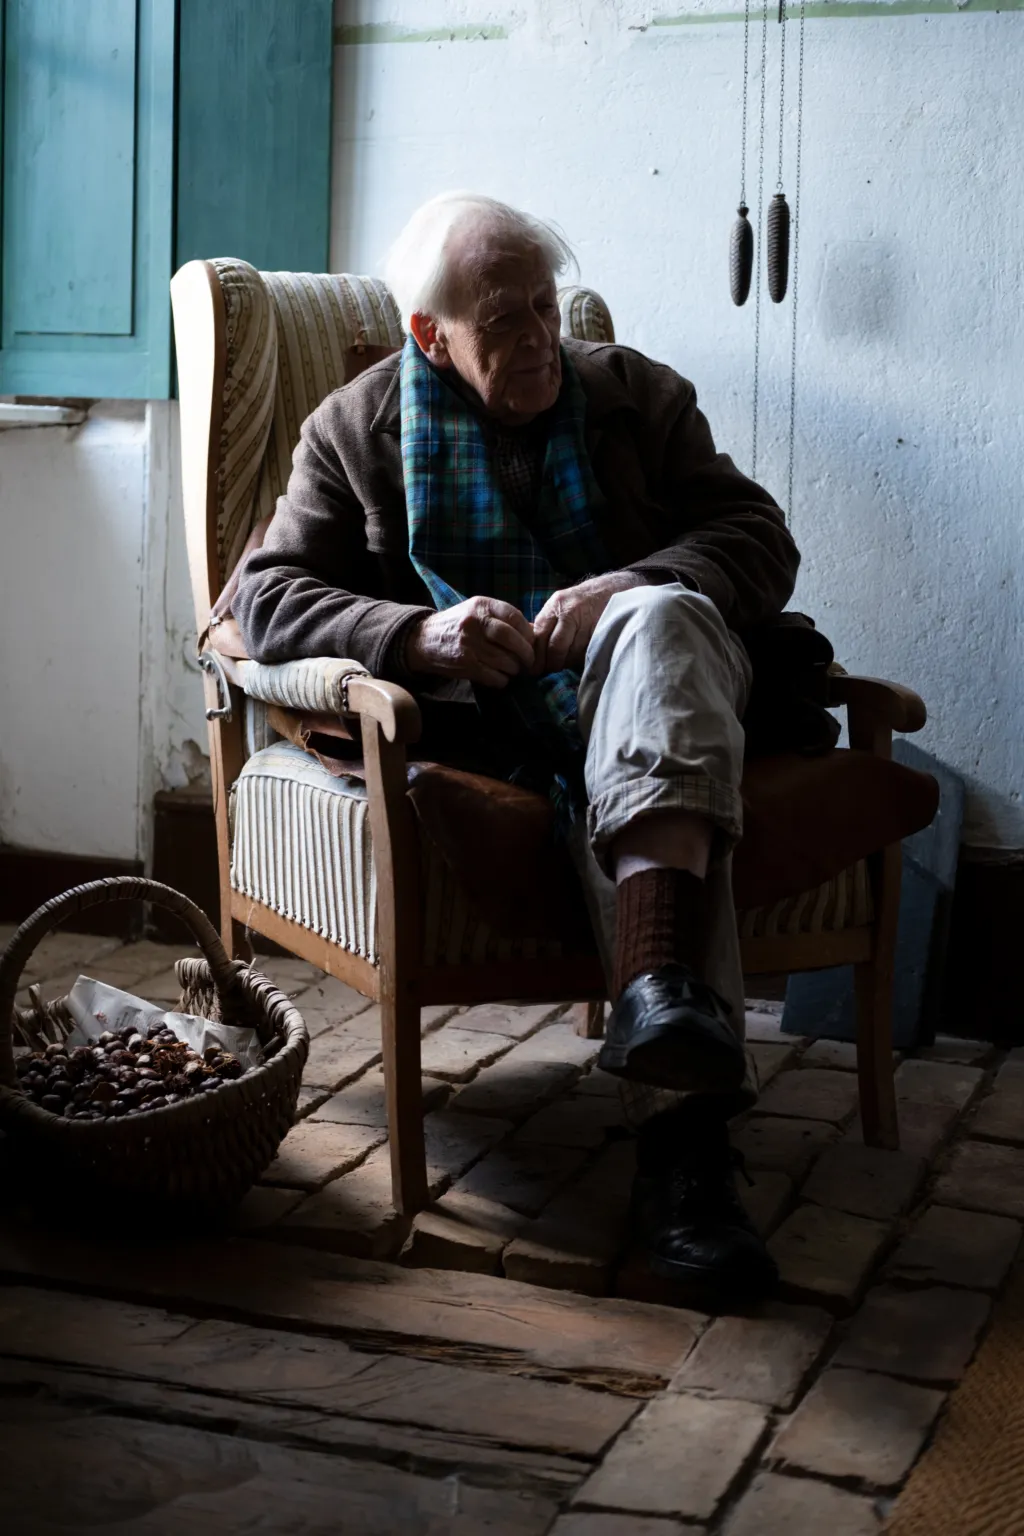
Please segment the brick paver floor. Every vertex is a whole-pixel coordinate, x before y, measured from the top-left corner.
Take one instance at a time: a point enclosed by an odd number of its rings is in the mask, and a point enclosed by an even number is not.
[[[874,1532],[928,1441],[948,1395],[973,1357],[1019,1247],[1024,1209],[1024,1060],[983,1043],[942,1039],[897,1065],[904,1149],[891,1153],[864,1148],[857,1120],[855,1054],[850,1046],[794,1039],[781,1033],[778,1003],[751,1002],[750,1031],[765,1091],[759,1105],[733,1125],[752,1180],[740,1189],[781,1268],[780,1295],[754,1317],[713,1319],[692,1314],[694,1347],[619,1430],[562,1502],[553,1532],[579,1536],[695,1530],[722,1536]],[[423,1016],[423,1091],[432,1205],[413,1221],[391,1208],[376,1009],[300,960],[258,960],[307,1015],[314,1040],[295,1126],[237,1216],[236,1229],[259,1241],[386,1261],[414,1270],[447,1270],[636,1303],[683,1307],[686,1299],[652,1275],[629,1243],[627,1212],[634,1151],[612,1081],[594,1069],[600,1042],[580,1038],[564,1005],[428,1009]],[[117,948],[108,940],[61,934],[34,960],[30,978],[48,993],[83,969],[160,1000],[168,994],[169,963],[182,949],[149,942]]]

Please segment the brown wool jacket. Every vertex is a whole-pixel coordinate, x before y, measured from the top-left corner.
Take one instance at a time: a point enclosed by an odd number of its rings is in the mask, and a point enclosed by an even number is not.
[[[435,610],[409,558],[400,436],[399,354],[376,364],[327,398],[304,424],[286,494],[280,499],[263,545],[247,557],[232,606],[251,656],[266,663],[319,655],[354,659],[380,677],[396,676],[397,641],[405,628]],[[656,582],[677,580],[711,597],[730,628],[740,633],[769,623],[779,615],[792,593],[800,556],[771,495],[740,473],[728,456],[717,452],[693,386],[670,369],[625,346],[564,340],[587,397],[586,441],[603,502],[594,519],[614,567],[635,569]]]

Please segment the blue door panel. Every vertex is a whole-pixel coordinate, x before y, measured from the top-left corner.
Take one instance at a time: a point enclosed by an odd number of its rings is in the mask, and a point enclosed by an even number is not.
[[[176,266],[196,257],[234,256],[267,270],[325,270],[329,245],[332,54],[332,0],[219,0],[181,0],[179,26],[180,80],[179,89]]]
[[[130,335],[133,330],[137,0],[11,0],[8,6],[5,129],[7,180],[5,223],[6,328],[9,334]]]
[[[261,267],[319,270],[327,265],[332,61],[331,0],[0,0],[0,395],[165,398],[172,391],[169,285],[173,266],[194,256],[238,255]]]
[[[5,36],[0,152],[3,163],[3,278],[0,317],[0,392],[24,395],[164,398],[170,388],[170,322],[167,291],[172,259],[176,0],[0,0]]]

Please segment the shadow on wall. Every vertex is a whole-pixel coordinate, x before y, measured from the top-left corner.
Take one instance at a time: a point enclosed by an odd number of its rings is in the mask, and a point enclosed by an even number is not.
[[[918,742],[962,773],[969,793],[963,841],[979,846],[1021,848],[1024,838],[1017,742],[1024,719],[1024,687],[1019,670],[1005,664],[1021,647],[1022,608],[1018,574],[1022,551],[1016,511],[1014,444],[982,422],[966,427],[924,374],[908,381],[905,369],[896,389],[881,378],[875,398],[849,398],[840,375],[818,387],[801,379],[798,406],[796,505],[791,521],[804,558],[793,605],[812,614],[834,643],[838,659],[849,669],[888,677],[916,688],[926,698],[930,719]],[[766,456],[758,477],[777,491],[785,486],[784,448],[778,444]],[[841,313],[871,298],[868,290]]]
[[[824,248],[814,312],[825,332],[832,337],[853,339],[862,342],[881,340],[890,344],[898,328],[898,298],[906,278],[900,270],[901,253],[895,242],[873,240],[844,240]]]

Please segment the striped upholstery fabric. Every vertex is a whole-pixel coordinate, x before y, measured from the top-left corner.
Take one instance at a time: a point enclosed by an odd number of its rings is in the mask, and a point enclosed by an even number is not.
[[[377,964],[376,888],[366,787],[360,779],[333,776],[305,752],[287,743],[276,743],[248,760],[231,791],[232,841],[231,887],[370,961]],[[547,938],[503,940],[473,909],[442,857],[425,836],[420,847],[425,899],[424,960],[429,965],[471,963],[539,957],[558,958],[562,945]]]
[[[302,422],[326,396],[345,382],[345,353],[359,344],[400,347],[403,337],[397,307],[383,283],[373,278],[334,274],[262,273],[243,261],[220,259],[214,261],[226,312],[226,376],[218,474],[219,497],[217,534],[222,580],[231,572],[254,524],[273,509],[286,486]]]
[[[250,661],[240,663],[238,668],[244,690],[249,697],[267,704],[308,712],[336,715],[344,714],[343,685],[345,679],[353,675],[367,675],[366,668],[353,661],[327,658],[307,658],[280,664],[266,665]]]
[[[376,890],[365,783],[358,779],[333,776],[299,748],[280,742],[250,757],[232,791],[233,853],[231,879],[233,888],[376,964]],[[559,958],[563,946],[543,936],[508,939],[497,934],[475,910],[436,847],[424,835],[421,846],[424,899],[424,963],[428,965],[480,964],[522,958]],[[738,914],[743,937],[830,932],[871,921],[871,905],[865,865],[859,864],[816,890],[772,906]]]
[[[614,327],[610,311],[601,296],[593,290],[579,287],[570,287],[558,291],[562,335],[593,342],[615,342]]]
[[[214,263],[225,308],[226,328],[226,369],[217,471],[217,540],[222,582],[233,569],[254,523],[253,513],[267,444],[271,433],[278,362],[277,329],[269,297],[254,268],[244,262],[218,259]]]
[[[404,336],[397,306],[382,280],[342,274],[301,274],[285,272],[266,272],[258,274],[268,293],[276,319],[278,342],[278,365],[272,430],[265,457],[264,472],[252,518],[253,523],[272,511],[287,485],[293,453],[303,422],[326,396],[345,383],[345,353],[356,345],[402,347]]]
[[[493,929],[474,906],[432,841],[421,831],[421,865],[424,899],[423,961],[426,966],[485,964],[489,962],[560,958],[565,952],[564,945],[548,936],[504,938]]]
[[[836,932],[870,923],[873,917],[873,906],[866,862],[861,860],[821,886],[770,906],[738,912],[740,938],[755,938]]]
[[[252,756],[244,766],[231,791],[232,854],[231,887],[372,962],[377,962],[376,891],[365,784],[359,779],[334,777],[301,749],[280,741]]]

